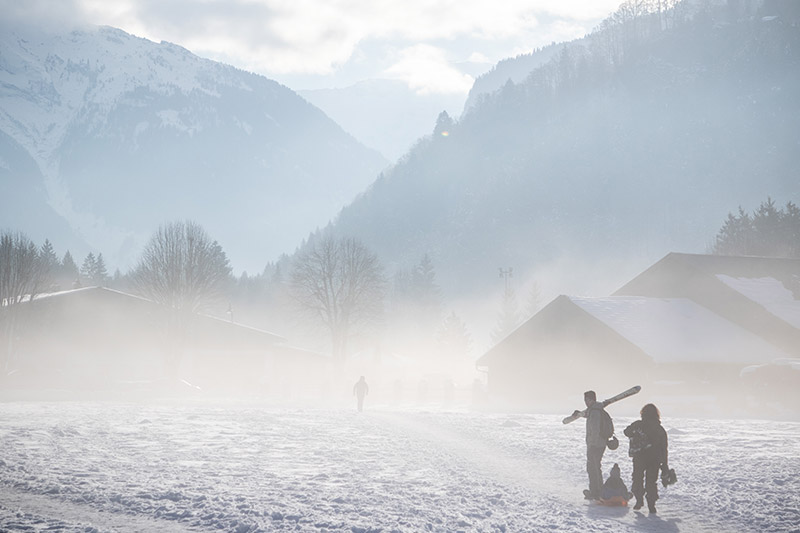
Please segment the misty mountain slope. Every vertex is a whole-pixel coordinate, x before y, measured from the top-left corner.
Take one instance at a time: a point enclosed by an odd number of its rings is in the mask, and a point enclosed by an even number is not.
[[[509,83],[468,111],[446,136],[436,134],[420,143],[339,216],[335,231],[362,237],[390,264],[414,265],[424,253],[431,253],[445,291],[463,293],[495,285],[498,266],[514,266],[519,278],[564,257],[591,275],[592,265],[608,259],[637,268],[673,250],[704,252],[729,212],[741,205],[751,211],[769,195],[779,203],[800,201],[800,152],[800,36],[797,13],[790,12],[774,18],[758,11],[736,13],[729,9],[710,10],[686,19],[673,14],[664,28],[655,15],[615,24],[591,36],[583,54],[571,48],[518,84]]]
[[[181,47],[167,43],[156,44],[108,27],[54,35],[31,29],[2,32],[0,52],[0,129],[29,153],[40,169],[48,202],[78,232],[119,266],[130,266],[145,239],[164,221],[190,217],[203,225],[227,252],[235,268],[259,269],[278,254],[289,251],[314,228],[325,223],[372,180],[386,162],[378,153],[365,148],[317,109],[289,89],[263,77],[197,57]],[[34,234],[38,228],[19,227]]]
[[[0,131],[0,196],[3,200],[0,212],[0,230],[19,231],[25,227],[33,230],[25,234],[39,244],[48,239],[74,249],[87,247],[86,243],[71,231],[66,220],[55,212],[45,200],[46,196],[43,178],[38,166],[25,149],[4,133]],[[48,228],[46,232],[36,230],[44,226]]]
[[[513,58],[507,58],[500,61],[489,71],[476,78],[464,105],[465,112],[477,104],[480,99],[501,89],[509,79],[514,83],[519,83],[525,80],[534,70],[550,61],[565,47],[581,46],[583,39],[565,43],[555,43],[529,53],[519,55]]]
[[[366,145],[378,150],[390,160],[395,161],[409,150],[417,139],[429,133],[429,126],[443,109],[456,116],[462,112],[464,98],[460,95],[442,94],[417,94],[404,82],[397,80],[374,79],[360,82],[346,88],[307,90],[297,92],[321,109],[345,129]]]

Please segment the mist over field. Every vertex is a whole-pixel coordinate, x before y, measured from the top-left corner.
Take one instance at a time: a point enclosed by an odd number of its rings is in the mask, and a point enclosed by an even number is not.
[[[346,13],[338,3],[283,5],[269,0],[193,6],[185,18],[146,3],[34,2],[23,6],[0,0],[7,15],[0,23],[0,475],[0,531],[393,531],[644,531],[648,532],[791,531],[797,528],[800,386],[800,3],[777,0],[626,1],[615,8],[539,1],[522,6],[383,4]],[[589,389],[608,410],[621,446],[604,448],[603,479],[616,462],[628,491],[635,477],[624,431],[647,403],[659,408],[677,484],[659,483],[658,512],[585,499],[589,421],[563,418],[584,407]],[[155,35],[185,37],[173,44]]]

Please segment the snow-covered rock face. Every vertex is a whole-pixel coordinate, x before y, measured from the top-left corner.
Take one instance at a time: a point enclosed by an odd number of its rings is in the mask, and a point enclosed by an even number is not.
[[[636,512],[626,507],[606,507],[584,502],[581,490],[586,487],[584,429],[582,424],[561,425],[560,415],[508,415],[464,412],[406,411],[368,406],[363,414],[351,409],[298,409],[227,403],[49,403],[23,402],[4,404],[0,428],[0,528],[4,531],[336,531],[433,532],[478,531],[642,532],[791,531],[797,527],[797,510],[800,506],[800,478],[797,474],[798,423],[784,422],[674,419],[663,413],[670,444],[670,466],[677,471],[678,483],[665,489],[660,486],[659,515]],[[605,476],[616,462],[629,488],[632,469],[625,445],[606,453],[602,464]],[[621,429],[634,420],[617,416],[614,423]]]
[[[223,66],[194,57],[186,49],[167,43],[157,46],[151,42],[107,26],[94,31],[84,30],[61,35],[49,35],[42,33],[4,33],[0,38],[2,49],[2,81],[5,86],[3,97],[3,127],[6,132],[12,121],[18,124],[26,146],[33,148],[44,157],[52,156],[53,150],[59,145],[66,128],[84,109],[89,101],[96,116],[109,112],[124,95],[139,87],[147,87],[154,93],[165,95],[196,90],[212,93],[209,82],[227,83],[222,76]],[[191,62],[197,68],[189,69],[174,68],[175,64]]]
[[[311,230],[325,223],[372,180],[385,162],[378,154],[365,149],[319,111],[290,90],[273,81],[192,55],[189,51],[169,43],[158,44],[104,26],[54,35],[34,30],[4,30],[0,35],[0,128],[10,146],[0,145],[1,171],[17,178],[22,172],[6,154],[13,150],[26,152],[38,166],[38,174],[24,179],[37,181],[46,194],[46,201],[96,248],[124,268],[134,260],[142,241],[161,223],[178,218],[191,218],[204,225],[229,253],[235,268],[259,269],[280,252],[289,251]],[[244,226],[253,231],[246,245],[241,237]],[[259,241],[260,251],[252,253],[252,237]],[[13,225],[13,220],[0,220],[2,225]]]

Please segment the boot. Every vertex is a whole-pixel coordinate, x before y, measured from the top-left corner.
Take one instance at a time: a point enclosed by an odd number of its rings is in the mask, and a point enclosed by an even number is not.
[[[657,510],[655,504],[650,504],[648,505],[649,513],[652,514],[656,514],[657,512]]]
[[[643,506],[643,502],[641,498],[637,496],[635,505],[633,507],[634,510],[640,510]]]

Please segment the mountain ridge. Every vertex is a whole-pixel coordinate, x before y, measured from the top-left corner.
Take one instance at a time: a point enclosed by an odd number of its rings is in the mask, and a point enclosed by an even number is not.
[[[157,44],[108,26],[56,33],[33,30],[3,32],[0,56],[0,129],[36,162],[40,175],[29,178],[46,191],[46,202],[76,234],[70,242],[85,241],[88,249],[103,251],[109,262],[125,268],[132,265],[143,243],[159,224],[177,218],[191,218],[204,225],[228,253],[234,267],[259,271],[271,259],[290,250],[314,228],[325,224],[340,208],[366,187],[388,162],[377,152],[367,149],[311,104],[289,89],[270,79],[196,56],[181,46],[164,42]],[[243,227],[259,243],[248,243],[243,237]],[[0,225],[14,225],[14,218],[0,216]],[[19,228],[35,235],[47,232],[42,229]],[[0,167],[0,171],[13,175],[20,170]],[[7,191],[19,198],[23,191]]]
[[[509,82],[477,100],[458,121],[420,142],[343,211],[330,231],[360,237],[388,263],[410,269],[425,254],[431,255],[447,295],[464,297],[497,287],[497,268],[513,266],[517,287],[547,279],[545,293],[609,293],[629,275],[671,251],[701,252],[709,246],[727,214],[741,205],[752,210],[769,195],[779,203],[800,201],[796,169],[800,166],[796,145],[800,140],[800,45],[797,10],[789,6],[775,18],[771,3],[743,3],[736,9],[711,5],[694,13],[680,3],[669,11],[644,14],[620,11],[577,47],[567,46],[519,83]]]

